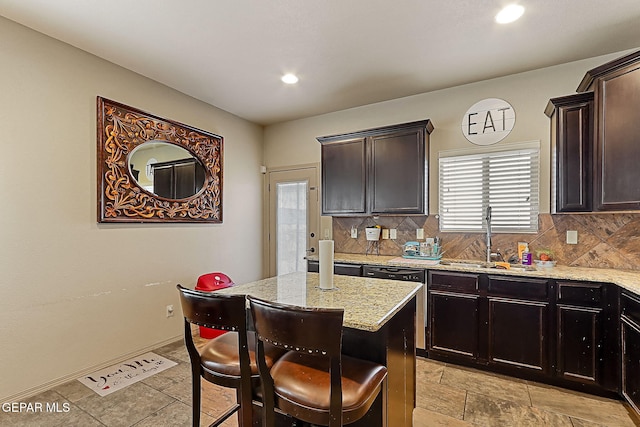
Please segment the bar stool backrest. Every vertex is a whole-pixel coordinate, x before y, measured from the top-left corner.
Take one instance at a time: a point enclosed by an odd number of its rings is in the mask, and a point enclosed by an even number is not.
[[[212,293],[206,293],[181,287],[179,287],[182,310],[186,321],[197,325],[211,328],[238,332],[242,329],[246,330],[246,301],[244,295],[228,295]]]
[[[211,426],[218,426],[233,412],[240,409],[239,426],[248,427],[252,425],[251,392],[251,373],[249,347],[247,335],[246,306],[246,297],[242,295],[227,295],[188,289],[177,284],[184,318],[184,330],[185,344],[191,360],[193,389],[193,426],[200,426],[200,376],[216,384],[226,387],[233,387],[239,391],[238,399],[240,403],[215,421]],[[195,345],[191,330],[191,323],[204,327],[228,331],[236,332],[238,357],[240,372],[240,376],[232,376],[224,372],[219,372],[209,369],[205,369],[202,365],[201,355]],[[215,340],[210,343],[215,344]]]
[[[251,311],[257,335],[257,358],[263,389],[265,410],[269,412],[269,406],[273,407],[273,382],[262,356],[264,352],[264,342],[292,351],[329,359],[331,388],[330,403],[330,419],[332,425],[342,425],[341,355],[344,309],[306,308],[271,302],[248,296]],[[267,420],[265,427],[270,427],[271,421]],[[308,385],[313,388],[313,383]]]

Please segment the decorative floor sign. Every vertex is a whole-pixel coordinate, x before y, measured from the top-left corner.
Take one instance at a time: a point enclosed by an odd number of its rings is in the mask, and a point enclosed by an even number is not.
[[[151,352],[138,356],[111,367],[106,368],[86,376],[77,379],[102,397],[107,395],[176,365],[177,363]]]

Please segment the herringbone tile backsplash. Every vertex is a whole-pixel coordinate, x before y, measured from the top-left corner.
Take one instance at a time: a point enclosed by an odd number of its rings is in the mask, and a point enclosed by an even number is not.
[[[530,251],[534,253],[539,249],[551,249],[559,264],[576,266],[640,270],[640,213],[607,213],[603,214],[552,215],[543,213],[539,217],[539,230],[537,234],[494,234],[492,238],[492,248],[500,250],[506,258],[517,253],[517,241],[529,242]],[[442,237],[445,258],[482,260],[486,258],[485,233],[439,233],[438,221],[434,214],[430,216],[382,216],[375,219],[371,217],[333,217],[333,236],[336,252],[365,254],[368,248],[364,227],[376,225],[397,230],[397,238],[393,240],[379,240],[379,255],[401,255],[404,242],[416,240],[416,229],[423,228],[425,237]],[[566,243],[566,230],[578,230],[578,244],[570,245]],[[358,239],[352,239],[349,234],[352,226],[358,227]]]

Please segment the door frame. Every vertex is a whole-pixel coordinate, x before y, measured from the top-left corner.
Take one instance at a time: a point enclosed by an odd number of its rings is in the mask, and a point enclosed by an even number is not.
[[[272,214],[270,207],[270,200],[271,194],[269,186],[272,172],[292,172],[307,169],[311,169],[315,171],[316,184],[315,187],[309,185],[309,199],[315,198],[316,212],[310,212],[310,225],[316,223],[316,240],[319,240],[320,226],[320,210],[319,206],[320,198],[320,163],[307,163],[305,164],[292,165],[273,167],[267,167],[263,177],[263,252],[263,277],[271,277],[270,271],[271,267],[270,263],[273,249],[271,244],[270,235],[271,218]]]

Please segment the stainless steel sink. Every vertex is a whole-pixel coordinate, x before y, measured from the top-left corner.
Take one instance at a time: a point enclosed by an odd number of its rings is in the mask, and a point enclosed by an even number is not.
[[[459,261],[441,261],[440,264],[444,265],[448,265],[469,268],[495,268],[495,265],[477,261],[470,261],[463,260]]]
[[[480,261],[468,260],[443,260],[439,263],[442,265],[448,265],[456,267],[482,269],[499,269],[502,267],[496,266],[494,262],[489,263]],[[510,269],[514,270],[529,271],[534,271],[536,270],[535,266],[531,266],[515,264],[510,265]]]

